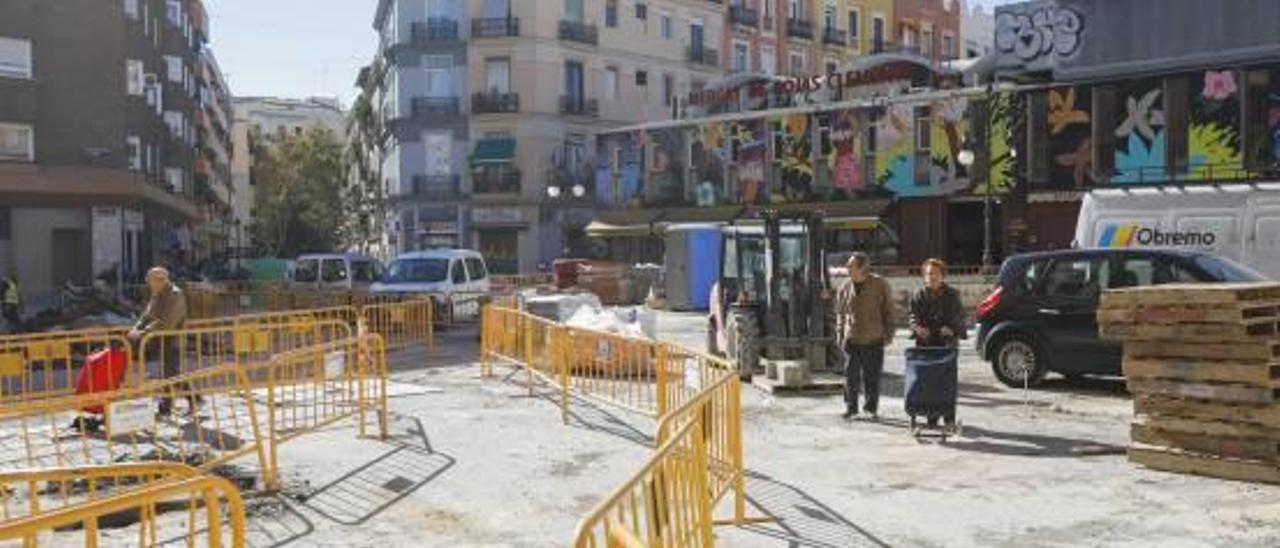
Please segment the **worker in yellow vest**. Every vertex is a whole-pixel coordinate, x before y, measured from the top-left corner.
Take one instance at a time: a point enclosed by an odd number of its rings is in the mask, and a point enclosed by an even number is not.
[[[2,315],[8,324],[9,330],[15,333],[19,331],[21,322],[21,303],[19,286],[15,276],[11,275],[0,280],[0,315]]]

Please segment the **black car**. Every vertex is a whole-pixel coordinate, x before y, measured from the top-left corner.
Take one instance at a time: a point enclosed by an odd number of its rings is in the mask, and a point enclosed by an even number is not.
[[[1089,375],[1121,376],[1121,344],[1099,338],[1096,314],[1101,292],[1106,289],[1178,283],[1239,282],[1268,281],[1267,277],[1231,260],[1199,252],[1150,249],[1087,249],[1044,252],[1012,256],[1003,263],[995,289],[977,308],[978,334],[976,341],[978,354],[991,363],[996,377],[1008,386],[1036,386],[1050,370],[1070,377]]]

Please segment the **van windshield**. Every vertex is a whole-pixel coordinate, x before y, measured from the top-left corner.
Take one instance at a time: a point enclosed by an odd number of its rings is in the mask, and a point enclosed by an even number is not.
[[[391,283],[407,283],[440,282],[445,281],[448,271],[449,262],[445,259],[396,259],[390,266],[387,281]]]

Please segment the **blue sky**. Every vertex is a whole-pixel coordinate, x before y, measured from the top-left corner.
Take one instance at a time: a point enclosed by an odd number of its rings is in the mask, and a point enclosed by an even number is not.
[[[212,46],[234,94],[240,96],[263,95],[287,97],[337,96],[348,106],[355,95],[354,82],[358,69],[369,62],[375,50],[377,38],[371,26],[377,0],[205,0],[211,19]],[[1016,0],[979,0],[988,6],[1010,3]],[[545,2],[552,0],[516,0]]]

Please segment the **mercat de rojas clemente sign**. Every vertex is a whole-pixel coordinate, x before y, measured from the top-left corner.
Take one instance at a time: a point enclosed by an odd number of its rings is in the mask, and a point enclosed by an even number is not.
[[[762,99],[770,96],[785,97],[815,92],[825,88],[835,90],[860,87],[906,80],[923,83],[933,76],[933,70],[925,64],[908,61],[894,61],[861,70],[854,70],[773,81],[759,81],[747,83],[737,88],[695,91],[688,94],[688,106],[711,106],[721,104],[731,104],[739,101],[744,90],[750,99]]]

